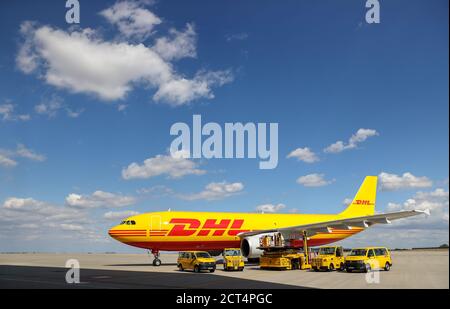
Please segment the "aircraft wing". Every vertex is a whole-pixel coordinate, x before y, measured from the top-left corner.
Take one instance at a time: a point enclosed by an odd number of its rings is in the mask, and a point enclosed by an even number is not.
[[[367,228],[375,224],[390,224],[392,220],[395,220],[423,214],[430,215],[429,209],[426,210],[416,210],[395,212],[368,216],[356,217],[315,223],[276,229],[252,231],[238,234],[239,238],[244,238],[250,236],[269,233],[280,232],[284,234],[293,235],[297,234],[302,235],[305,231],[309,237],[319,233],[330,233],[332,229],[346,229],[350,230],[355,227]]]

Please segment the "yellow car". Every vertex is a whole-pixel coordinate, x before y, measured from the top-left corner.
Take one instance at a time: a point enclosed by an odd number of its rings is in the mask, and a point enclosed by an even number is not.
[[[311,266],[314,271],[324,270],[331,271],[337,269],[343,272],[344,268],[345,259],[343,249],[341,246],[329,246],[325,247],[320,247],[319,249],[318,256],[313,258],[311,262]]]
[[[240,249],[238,248],[225,248],[222,254],[223,258],[223,264],[224,270],[237,270],[242,271],[244,268],[244,257],[243,257]]]
[[[216,267],[216,260],[210,256],[209,252],[199,251],[187,251],[183,252],[179,252],[179,256],[177,260],[177,265],[180,271],[187,270],[192,270],[197,273],[204,270],[208,270],[211,273],[215,271]]]
[[[352,249],[350,253],[346,256],[345,261],[345,268],[347,272],[351,272],[355,270],[361,270],[365,272],[369,272],[372,270],[377,270],[384,269],[385,271],[389,271],[392,265],[392,262],[389,250],[384,247],[369,247],[365,248],[360,248]]]

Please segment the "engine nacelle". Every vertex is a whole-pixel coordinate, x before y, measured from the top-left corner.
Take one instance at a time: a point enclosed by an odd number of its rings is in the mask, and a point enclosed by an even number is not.
[[[251,259],[258,258],[263,254],[263,250],[259,249],[260,245],[260,238],[267,235],[271,236],[275,234],[276,233],[268,233],[266,234],[262,234],[246,237],[241,240],[241,250],[244,257]]]

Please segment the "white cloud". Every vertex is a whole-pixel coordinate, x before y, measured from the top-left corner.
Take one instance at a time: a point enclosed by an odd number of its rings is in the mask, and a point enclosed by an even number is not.
[[[159,155],[145,160],[142,165],[134,162],[122,170],[122,177],[127,180],[136,178],[145,179],[161,175],[167,175],[171,178],[180,178],[187,175],[201,175],[206,173],[205,171],[197,168],[198,164],[188,159],[184,158],[180,155],[175,154],[173,156],[169,155]]]
[[[315,174],[311,174],[299,177],[297,180],[297,183],[302,185],[306,187],[318,187],[325,186],[335,181],[333,180],[327,180],[324,178],[324,174],[320,174],[314,173]]]
[[[418,177],[408,172],[407,172],[400,176],[383,172],[379,174],[378,179],[380,186],[381,191],[392,191],[406,189],[414,189],[431,187],[433,183],[431,180],[424,176],[422,177]]]
[[[408,199],[401,204],[393,203],[389,203],[387,209],[389,211],[412,210],[416,209],[420,210],[424,210],[429,209],[431,214],[431,221],[439,220],[444,221],[448,224],[448,216],[449,196],[448,192],[443,189],[439,188],[435,190],[430,192],[424,192],[420,191],[415,194],[414,197]],[[410,220],[408,221],[404,220],[405,223],[410,223],[415,222]]]
[[[118,212],[111,211],[104,214],[103,217],[108,220],[119,220],[124,219],[128,217],[134,216],[139,214],[140,213],[135,211],[129,210],[125,210],[127,211],[116,211]]]
[[[274,213],[278,212],[286,207],[284,204],[278,203],[280,204],[273,205],[275,204],[265,204],[259,205],[255,208],[258,212],[267,213]]]
[[[32,40],[25,40],[21,46],[19,50],[18,54],[16,58],[16,63],[19,69],[25,73],[29,74],[36,70],[40,64],[40,59],[38,55],[34,52],[34,48]],[[34,27],[35,27],[35,23],[27,21],[28,22],[23,22],[20,26],[20,32],[22,35],[26,35],[31,32],[32,32]]]
[[[157,39],[155,44],[154,49],[163,59],[170,61],[188,57],[195,58],[196,56],[196,44],[197,36],[193,25],[188,23],[185,30],[181,32],[174,29],[169,30],[170,37],[162,37]]]
[[[39,222],[42,220],[49,223],[59,221],[66,223],[80,222],[86,219],[84,213],[71,209],[52,205],[48,203],[30,198],[22,198],[12,197],[5,200],[2,206],[2,219],[6,221],[16,220],[20,213],[23,217],[18,221],[26,221],[23,223],[31,223],[34,221]]]
[[[174,191],[170,188],[163,185],[157,185],[152,187],[142,188],[135,191],[139,194],[144,194],[149,195],[152,197],[162,197],[170,195],[173,195]]]
[[[84,111],[84,109],[72,110],[68,108],[66,108],[66,112],[68,117],[73,118],[78,118]]]
[[[231,34],[226,36],[226,41],[230,42],[231,41],[236,40],[240,41],[245,40],[249,37],[248,33],[243,32],[241,33]]]
[[[66,198],[66,204],[71,207],[80,208],[93,208],[104,207],[108,208],[121,207],[128,206],[135,203],[136,199],[131,196],[126,196],[98,190],[90,195],[81,195],[73,193],[69,194]]]
[[[14,104],[9,103],[5,103],[7,104],[1,104],[0,107],[0,117],[5,121],[27,121],[31,119],[30,115],[26,114],[17,114],[14,112],[15,108]]]
[[[119,32],[126,37],[142,41],[149,37],[154,31],[155,26],[162,23],[161,19],[143,6],[141,2],[137,1],[119,1],[112,6],[100,12],[100,14],[108,20],[112,24],[118,27]]]
[[[56,96],[53,96],[49,99],[44,101],[39,104],[35,105],[34,109],[36,113],[43,115],[47,115],[48,117],[52,117],[56,116],[57,112],[63,107],[63,101],[60,97]]]
[[[394,221],[393,225],[377,225],[365,231],[338,243],[335,245],[341,245],[347,248],[364,247],[369,244],[372,246],[385,246],[389,248],[410,248],[425,247],[440,246],[441,244],[448,243],[449,235],[448,229],[428,229],[400,228],[396,225],[401,221]],[[423,220],[427,220],[426,218],[422,218]]]
[[[24,144],[18,144],[16,150],[9,150],[0,148],[0,166],[7,167],[13,167],[19,165],[15,158],[25,158],[33,161],[37,161],[41,162],[46,160],[45,156],[37,153],[32,150],[28,149]]]
[[[350,198],[345,198],[342,202],[342,203],[344,207],[348,207],[352,202],[353,200]]]
[[[34,106],[34,110],[37,114],[42,115],[49,116],[47,117],[52,118],[56,116],[60,110],[64,109],[68,117],[73,118],[78,118],[84,111],[84,109],[73,110],[68,107],[67,106],[62,98],[56,95],[52,95],[50,98],[46,98],[40,103]]]
[[[339,153],[345,150],[352,149],[356,148],[359,144],[365,141],[370,137],[374,136],[378,136],[380,134],[376,131],[377,130],[360,128],[357,132],[350,137],[348,143],[346,144],[342,141],[338,141],[330,145],[324,149],[324,152],[329,153]]]
[[[288,154],[287,158],[296,158],[301,161],[308,163],[313,163],[319,161],[319,159],[317,155],[307,147],[303,148],[298,148],[294,150],[290,153]]]
[[[128,105],[126,104],[120,104],[117,106],[117,110],[121,112],[121,111],[125,111],[128,107]]]
[[[80,231],[84,229],[84,227],[82,225],[70,224],[63,223],[58,226],[60,226],[62,230],[69,231]]]
[[[186,30],[182,32],[172,29],[168,37],[157,38],[155,47],[121,41],[105,41],[96,30],[88,28],[72,28],[66,31],[48,26],[40,26],[26,21],[21,27],[21,32],[24,38],[24,42],[17,56],[18,67],[26,74],[36,73],[48,84],[77,93],[93,94],[103,100],[108,101],[123,99],[135,87],[140,86],[156,90],[152,99],[172,105],[183,105],[200,98],[210,99],[214,97],[212,88],[232,81],[232,73],[228,70],[224,71],[198,72],[192,80],[176,72],[170,60],[174,60],[184,57],[193,57],[196,53],[195,41],[196,36],[193,28],[189,23]],[[121,2],[120,6],[124,11],[114,9],[103,11],[103,15],[108,15],[119,27],[123,34],[143,34],[144,29],[147,32],[152,30],[133,14],[126,21],[121,17],[131,6],[133,10],[141,12],[141,8],[130,2]],[[34,63],[34,65],[21,65],[24,63]]]
[[[26,146],[22,144],[18,144],[17,148],[16,153],[17,156],[29,159],[33,161],[37,161],[41,162],[46,160],[46,158],[44,155],[40,154],[37,153],[27,148],[26,147]]]
[[[0,154],[0,166],[7,167],[13,167],[17,165],[17,162],[14,160],[1,153]]]
[[[222,182],[218,183],[214,182],[207,185],[204,190],[198,193],[191,194],[187,195],[179,195],[180,198],[191,201],[196,200],[217,200],[221,199],[235,195],[239,193],[244,189],[244,185],[239,182],[232,183]]]
[[[28,229],[38,229],[39,227],[39,225],[37,224],[32,224],[34,223],[29,224],[26,223],[18,225],[19,228]]]
[[[75,238],[81,240],[94,241],[92,242],[104,241],[105,237],[103,231],[96,231],[92,226],[92,222],[89,218],[86,212],[61,206],[54,205],[50,203],[30,198],[26,198],[10,197],[5,200],[0,210],[0,235],[7,236],[10,241],[29,241],[45,237],[47,239]],[[34,230],[30,236],[30,229]]]
[[[233,77],[232,73],[228,70],[224,71],[206,72],[201,71],[192,79],[181,78],[173,79],[161,85],[153,98],[157,101],[167,102],[175,107],[197,99],[202,98],[213,99],[214,95],[211,90],[211,86],[221,86],[232,81]]]

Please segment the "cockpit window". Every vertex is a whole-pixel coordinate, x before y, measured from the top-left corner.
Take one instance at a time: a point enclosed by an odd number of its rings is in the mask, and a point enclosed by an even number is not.
[[[125,220],[121,222],[120,225],[136,225],[136,222],[133,220]]]

